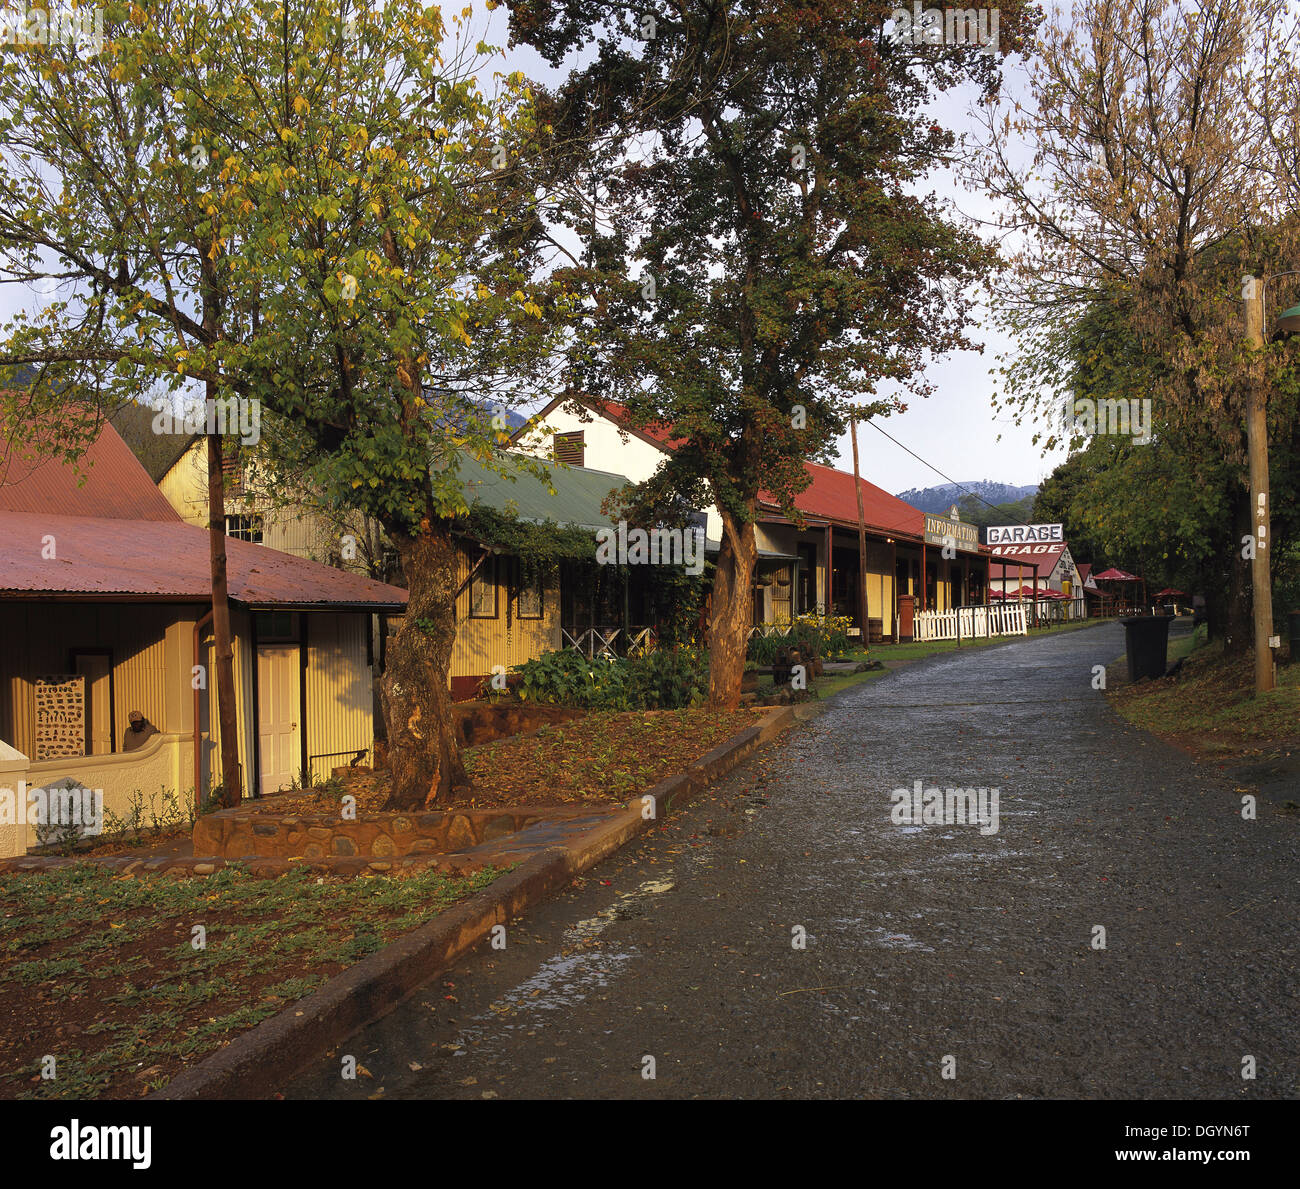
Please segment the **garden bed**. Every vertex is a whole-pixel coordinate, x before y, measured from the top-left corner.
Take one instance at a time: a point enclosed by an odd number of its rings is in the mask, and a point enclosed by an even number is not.
[[[473,785],[470,793],[447,808],[456,810],[505,809],[517,807],[621,804],[683,769],[718,745],[762,719],[762,710],[713,711],[698,708],[672,711],[588,711],[562,723],[547,725],[528,735],[519,735],[467,749],[463,757]],[[356,797],[358,819],[383,813],[389,790],[385,771],[354,773],[343,783],[277,796],[275,812],[290,815],[328,814],[337,820],[339,799],[345,794]]]
[[[426,870],[382,878],[340,880],[299,869],[277,879],[259,879],[237,866],[223,868],[204,880],[122,879],[103,866],[85,863],[38,875],[0,872],[0,1096],[77,1099],[137,1097],[161,1086],[183,1068],[317,987],[335,974],[491,882],[500,872],[488,868],[464,879]],[[41,1062],[54,1057],[54,1078],[41,1078]],[[205,948],[193,948],[195,926],[206,929]]]
[[[195,840],[210,858],[19,859],[13,865],[42,864],[42,870],[0,870],[0,1097],[135,1097],[162,1087],[177,1072],[306,995],[333,976],[487,884],[531,850],[575,844],[619,814],[618,809],[766,717],[751,710],[715,712],[697,708],[677,711],[594,712],[466,750],[466,764],[476,784],[471,796],[452,806],[405,814],[385,812],[384,773],[352,773],[321,788],[279,795],[200,819]],[[356,796],[357,819],[341,829],[343,795]],[[336,840],[345,838],[370,854],[338,854]],[[263,855],[241,861],[226,856],[250,847]],[[53,1056],[55,1077],[41,1078],[41,1061]],[[196,925],[207,931],[203,948],[193,946]],[[298,857],[315,843],[323,858]],[[376,859],[392,843],[394,855]]]

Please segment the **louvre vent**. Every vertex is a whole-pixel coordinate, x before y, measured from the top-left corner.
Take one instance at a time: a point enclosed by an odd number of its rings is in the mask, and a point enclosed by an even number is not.
[[[556,461],[569,466],[583,466],[585,450],[584,431],[576,431],[567,433],[557,433],[553,435],[553,454]]]

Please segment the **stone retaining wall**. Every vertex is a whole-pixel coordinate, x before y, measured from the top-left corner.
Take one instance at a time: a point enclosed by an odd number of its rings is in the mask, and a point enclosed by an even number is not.
[[[277,816],[264,802],[257,810],[241,807],[205,815],[196,823],[193,835],[194,854],[236,859],[248,857],[321,859],[358,857],[381,860],[459,852],[508,836],[539,820],[541,815],[523,810],[441,811],[367,813],[358,820],[344,820],[336,814],[291,815]]]

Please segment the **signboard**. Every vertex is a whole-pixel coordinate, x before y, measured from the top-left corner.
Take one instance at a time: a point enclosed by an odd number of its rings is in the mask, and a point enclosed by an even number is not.
[[[1012,526],[990,526],[987,530],[987,541],[988,545],[1011,544],[1039,544],[1060,543],[1064,541],[1062,523],[1052,524],[1018,525]]]
[[[38,677],[34,684],[35,722],[35,746],[33,759],[39,761],[85,755],[85,678],[80,675]]]
[[[942,547],[949,546],[957,550],[969,552],[978,552],[979,544],[977,526],[959,521],[958,510],[955,505],[950,508],[948,516],[929,513],[924,514],[924,529],[923,538],[926,544]]]

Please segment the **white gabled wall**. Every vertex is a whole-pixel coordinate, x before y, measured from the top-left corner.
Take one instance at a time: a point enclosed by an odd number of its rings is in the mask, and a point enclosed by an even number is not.
[[[666,457],[666,451],[624,430],[604,414],[589,411],[587,421],[562,405],[545,416],[545,431],[536,431],[519,439],[517,448],[536,457],[551,458],[553,434],[582,431],[584,435],[584,465],[588,468],[622,474],[635,483],[642,483],[654,475]],[[715,505],[705,508],[707,518],[706,534],[709,540],[720,541],[723,532],[721,518]]]
[[[546,432],[535,432],[518,443],[519,448],[527,453],[548,459],[552,457],[552,438],[555,433],[584,432],[584,467],[624,474],[635,483],[643,482],[655,473],[665,456],[665,452],[633,435],[621,433],[616,424],[603,415],[592,413],[587,421],[559,406],[545,417]]]

